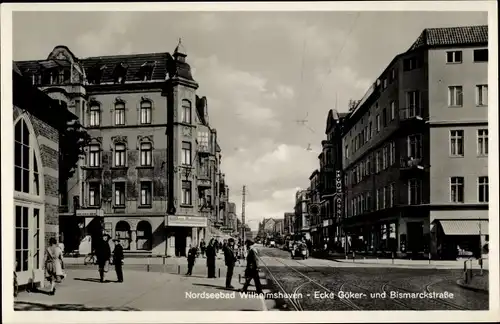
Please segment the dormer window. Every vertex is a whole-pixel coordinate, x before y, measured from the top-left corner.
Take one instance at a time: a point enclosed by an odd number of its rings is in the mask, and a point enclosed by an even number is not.
[[[126,80],[126,76],[128,68],[128,65],[127,65],[123,63],[119,63],[115,68],[113,75],[115,83],[117,83],[124,84]]]
[[[138,72],[138,76],[141,81],[147,81],[152,80],[153,71],[156,64],[156,61],[148,61],[141,65],[141,66]]]

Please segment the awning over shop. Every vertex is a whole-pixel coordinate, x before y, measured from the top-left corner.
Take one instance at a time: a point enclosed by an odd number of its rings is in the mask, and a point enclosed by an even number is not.
[[[489,227],[488,229],[489,222],[486,220],[437,220],[441,225],[445,235],[477,235],[481,232],[482,235],[489,235]]]

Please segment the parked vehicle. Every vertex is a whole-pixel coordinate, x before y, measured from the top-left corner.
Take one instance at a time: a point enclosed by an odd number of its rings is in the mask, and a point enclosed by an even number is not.
[[[297,257],[304,259],[303,260],[307,258],[308,256],[307,247],[306,249],[305,245],[298,245],[293,249],[292,250],[291,255],[292,259],[295,259]]]
[[[276,245],[275,241],[270,241],[269,244],[270,247],[275,247]]]

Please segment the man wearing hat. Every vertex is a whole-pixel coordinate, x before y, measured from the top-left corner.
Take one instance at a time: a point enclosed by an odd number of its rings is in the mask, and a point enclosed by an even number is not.
[[[230,289],[234,288],[231,284],[234,269],[236,260],[237,260],[235,254],[234,250],[234,246],[235,242],[233,238],[229,238],[228,242],[223,247],[224,251],[225,263],[227,267],[226,278],[226,288]]]
[[[259,294],[263,293],[260,281],[259,275],[258,264],[257,253],[252,240],[246,240],[245,244],[247,247],[247,263],[245,271],[245,283],[242,289],[242,292],[247,292],[248,287],[253,278],[256,290]]]
[[[121,283],[123,282],[123,271],[122,266],[124,257],[123,248],[121,244],[120,240],[115,238],[113,241],[114,241],[115,245],[113,252],[113,260],[117,277],[117,281]]]

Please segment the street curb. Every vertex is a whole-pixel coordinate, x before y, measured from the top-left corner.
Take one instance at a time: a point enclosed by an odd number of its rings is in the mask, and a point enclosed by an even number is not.
[[[489,290],[487,290],[479,288],[474,287],[463,283],[463,279],[458,279],[456,282],[456,284],[460,287],[464,289],[470,290],[475,292],[486,293],[484,294],[489,294]]]

